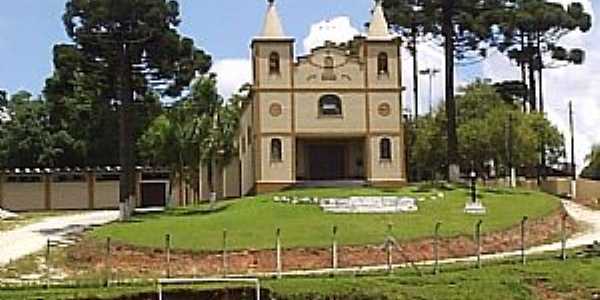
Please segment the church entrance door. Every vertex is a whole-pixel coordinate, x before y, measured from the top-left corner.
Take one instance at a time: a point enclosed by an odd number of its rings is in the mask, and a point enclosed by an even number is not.
[[[310,174],[310,180],[332,180],[343,179],[345,176],[345,167],[346,147],[343,145],[317,144],[313,145],[310,145],[309,150]]]

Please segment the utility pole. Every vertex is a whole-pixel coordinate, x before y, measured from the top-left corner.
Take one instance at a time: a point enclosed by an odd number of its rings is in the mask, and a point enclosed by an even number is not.
[[[571,189],[571,195],[572,199],[576,199],[576,184],[577,176],[575,160],[575,133],[573,111],[573,105],[572,101],[569,101],[569,119],[571,139],[571,170],[572,174]]]
[[[433,81],[436,75],[441,72],[441,70],[436,68],[429,68],[422,70],[419,73],[422,75],[430,77],[429,78],[429,113],[431,114],[433,111]]]

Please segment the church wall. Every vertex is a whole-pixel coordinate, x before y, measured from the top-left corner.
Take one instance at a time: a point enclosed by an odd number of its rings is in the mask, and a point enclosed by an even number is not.
[[[262,92],[260,96],[260,112],[261,122],[260,126],[262,134],[275,133],[281,133],[283,132],[288,133],[292,131],[291,124],[292,111],[291,102],[291,97],[290,93],[272,92]]]
[[[395,42],[391,43],[375,42],[371,42],[366,44],[367,52],[369,86],[369,88],[398,88],[399,82],[399,65],[400,61],[398,58],[398,46]],[[378,74],[377,65],[377,60],[378,56],[381,52],[385,52],[388,56],[388,74]]]
[[[320,49],[316,51],[311,55],[301,59],[295,68],[294,72],[295,88],[343,88],[352,89],[364,87],[364,69],[357,57],[352,57],[346,56],[344,52],[334,48],[329,49]],[[327,56],[333,58],[334,65],[333,74],[335,80],[323,80],[323,77],[326,72],[324,69],[324,61]]]
[[[238,146],[241,168],[240,181],[241,179],[241,194],[246,195],[250,193],[254,187],[255,180],[254,147],[254,129],[252,125],[252,113],[253,109],[251,103],[244,111],[241,116]]]
[[[261,154],[262,164],[262,168],[261,172],[262,176],[259,180],[260,183],[283,183],[285,182],[290,183],[295,180],[295,179],[292,173],[292,168],[294,161],[292,147],[292,137],[288,135],[263,135],[260,142],[262,149]],[[271,158],[271,140],[275,138],[281,139],[282,143],[282,161],[273,161]]]
[[[388,133],[392,131],[396,133],[400,131],[401,127],[402,109],[399,97],[400,97],[399,93],[389,92],[380,92],[376,93],[371,93],[369,97],[370,109],[369,108],[370,116],[370,129],[372,133]],[[389,111],[385,109],[389,107]]]
[[[404,172],[405,157],[404,157],[402,136],[380,135],[370,137],[370,146],[372,150],[370,155],[371,171],[371,176],[370,180],[375,183],[396,182],[404,181],[406,180]],[[382,138],[387,138],[391,139],[392,145],[392,160],[380,160],[380,142]]]
[[[340,134],[344,135],[366,133],[366,123],[365,116],[366,102],[364,93],[347,92],[337,93],[305,92],[295,93],[295,102],[296,132],[299,134],[320,134],[324,135],[331,134]],[[336,94],[342,99],[342,117],[323,117],[319,116],[319,98],[326,94]]]
[[[262,88],[279,88],[283,87],[288,88],[291,86],[291,80],[290,63],[293,59],[293,54],[290,50],[291,44],[288,42],[272,42],[263,43],[254,45],[255,64],[256,71],[259,76],[258,86]],[[272,52],[277,52],[280,57],[280,74],[269,74],[269,57]]]

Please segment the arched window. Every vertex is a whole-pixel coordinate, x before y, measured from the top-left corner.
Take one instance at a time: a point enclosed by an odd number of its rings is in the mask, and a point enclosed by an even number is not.
[[[389,70],[388,65],[388,57],[387,53],[383,52],[380,52],[377,59],[377,66],[378,74],[380,75],[384,75],[388,74]]]
[[[269,57],[269,74],[280,74],[280,55],[276,52],[272,52]]]
[[[391,160],[392,158],[391,144],[391,140],[388,138],[382,138],[380,142],[380,159],[383,160]]]
[[[271,161],[277,162],[282,161],[282,144],[281,139],[277,138],[275,138],[271,140]]]
[[[325,95],[320,98],[319,103],[319,114],[322,116],[342,116],[342,105],[341,100],[338,96],[334,95]]]

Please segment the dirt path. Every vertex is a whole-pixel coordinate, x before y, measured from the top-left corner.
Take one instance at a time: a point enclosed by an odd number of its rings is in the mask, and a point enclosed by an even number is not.
[[[58,217],[48,217],[38,222],[15,229],[10,231],[0,232],[0,266],[4,266],[12,261],[34,253],[43,249],[47,243],[48,239],[58,243],[70,243],[69,236],[73,234],[79,233],[92,226],[99,226],[117,220],[119,215],[119,211],[98,211]]]

